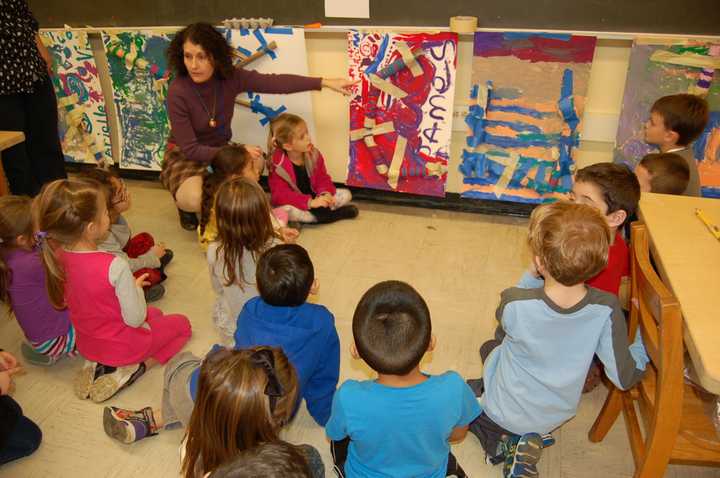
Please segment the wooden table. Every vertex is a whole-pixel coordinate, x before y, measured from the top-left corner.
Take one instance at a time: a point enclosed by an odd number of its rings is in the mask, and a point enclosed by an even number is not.
[[[17,131],[0,131],[0,196],[9,194],[9,188],[2,165],[1,158],[2,151],[25,141],[25,136],[23,132]]]
[[[679,301],[684,319],[684,334],[685,344],[692,360],[702,386],[713,394],[720,394],[720,243],[695,215],[695,208],[701,208],[709,221],[720,227],[720,199],[713,199],[646,193],[642,193],[639,215],[647,227],[651,242],[651,249],[661,276]]]

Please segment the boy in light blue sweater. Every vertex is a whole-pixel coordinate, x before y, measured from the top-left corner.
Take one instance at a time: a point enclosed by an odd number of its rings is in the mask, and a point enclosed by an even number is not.
[[[607,222],[600,212],[586,205],[564,201],[538,207],[531,216],[528,239],[536,271],[524,275],[518,287],[503,290],[496,314],[499,324],[495,339],[487,342],[480,349],[484,364],[483,381],[469,381],[479,396],[483,412],[469,429],[479,438],[490,463],[505,462],[504,473],[506,477],[535,476],[542,447],[552,443],[551,437],[542,438],[575,415],[584,382],[594,354],[603,362],[607,376],[620,389],[628,389],[640,380],[648,359],[640,339],[629,345],[625,318],[616,296],[585,285],[586,281],[606,267],[610,237]]]

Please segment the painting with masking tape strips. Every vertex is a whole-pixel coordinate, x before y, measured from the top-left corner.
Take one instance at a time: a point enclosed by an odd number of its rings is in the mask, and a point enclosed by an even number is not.
[[[475,32],[469,110],[466,120],[469,129],[459,169],[463,176],[462,197],[530,203],[540,203],[564,197],[571,189],[575,152],[579,145],[586,94],[596,42],[596,37],[562,34],[492,32]]]
[[[53,59],[53,74],[51,78],[58,103],[58,123],[60,139],[65,160],[71,162],[98,164],[112,164],[112,152],[109,126],[105,103],[95,60],[85,32],[69,30],[43,30],[39,33],[41,39],[48,49]]]
[[[255,70],[261,73],[272,73],[276,74],[289,73],[308,76],[307,53],[303,29],[277,26],[263,29],[237,29],[219,28],[221,32],[236,51],[238,56],[236,64],[248,70]],[[264,144],[268,134],[268,122],[283,111],[301,116],[307,123],[311,138],[316,138],[311,97],[311,92],[296,93],[287,95],[277,95],[252,92],[238,94],[232,122],[232,141],[244,144]]]
[[[450,146],[451,126],[456,73],[457,33],[416,33],[400,34],[350,31],[348,36],[349,72],[351,80],[361,80],[353,88],[350,104],[350,146],[347,185],[439,197],[444,197]]]
[[[103,31],[102,36],[105,49],[108,60],[118,124],[120,157],[119,164],[122,169],[160,170],[170,128],[166,105],[167,91],[170,77],[165,56],[165,52],[174,34],[161,31],[145,30],[119,32],[113,31]]]
[[[634,168],[643,156],[651,152],[657,152],[657,148],[644,142],[644,125],[650,114],[650,109],[655,100],[665,95],[688,93],[700,95],[708,101],[710,112],[710,121],[702,134],[692,145],[700,176],[702,196],[720,198],[720,42],[705,42],[697,40],[661,39],[636,39],[632,49],[614,155],[614,160]]]

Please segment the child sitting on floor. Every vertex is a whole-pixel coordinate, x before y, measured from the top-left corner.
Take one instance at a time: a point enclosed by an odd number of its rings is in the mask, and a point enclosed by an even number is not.
[[[262,253],[280,241],[273,227],[269,202],[265,193],[256,182],[240,177],[235,177],[224,182],[217,191],[214,211],[217,224],[217,235],[214,241],[209,244],[207,254],[211,283],[217,295],[213,313],[213,320],[223,338],[223,343],[231,345],[236,329],[238,315],[247,301],[259,294],[256,284],[256,262]]]
[[[127,444],[158,434],[162,428],[169,429],[180,425],[187,427],[187,434],[181,451],[182,477],[193,478],[213,472],[222,465],[229,463],[244,451],[253,449],[265,443],[278,441],[280,431],[290,420],[295,406],[298,387],[296,372],[281,348],[264,347],[237,350],[216,347],[202,361],[186,352],[172,360],[166,368],[161,409],[147,407],[138,411],[109,407],[104,408],[103,424],[105,432],[112,438]],[[324,466],[317,450],[307,444],[297,447],[312,469],[312,477],[319,478],[324,476]],[[195,370],[199,373],[197,395],[194,401],[188,389],[189,377]]]
[[[318,287],[312,262],[306,250],[296,244],[282,244],[267,250],[258,261],[256,279],[260,296],[249,300],[238,317],[235,335],[235,348],[244,348],[257,345],[281,346],[297,370],[299,383],[299,399],[304,398],[310,414],[319,425],[324,426],[330,415],[331,405],[339,377],[339,340],[335,326],[335,318],[325,306],[307,303],[308,295],[317,293]]]
[[[214,208],[216,192],[223,182],[234,177],[242,177],[253,182],[258,183],[263,166],[262,160],[255,161],[243,145],[231,144],[223,147],[213,159],[203,175],[203,183],[200,218],[198,229],[199,240],[203,250],[207,251],[208,244],[216,239],[218,234]],[[279,237],[286,243],[293,243],[300,234],[296,229],[287,227],[288,217],[287,212],[281,208],[275,208],[269,216],[273,226]]]
[[[151,285],[144,287],[145,298],[147,302],[154,302],[163,297],[165,290],[161,283],[166,279],[165,269],[174,256],[172,250],[166,249],[162,243],[155,243],[153,236],[146,232],[140,233],[133,236],[129,224],[122,214],[128,211],[131,206],[131,197],[124,182],[111,171],[103,168],[95,168],[84,172],[79,176],[94,180],[100,184],[104,191],[107,201],[107,206],[110,217],[110,230],[108,236],[98,245],[98,249],[108,252],[127,260],[131,270],[136,278],[147,273],[147,281]]]
[[[312,478],[307,461],[300,450],[295,446],[283,441],[267,442],[253,449],[244,451],[234,460],[212,473],[209,478]]]
[[[297,115],[283,113],[270,122],[269,154],[271,155],[269,181],[272,203],[276,207],[283,207],[288,213],[289,220],[304,223],[328,223],[343,219],[355,218],[358,214],[358,208],[349,204],[352,198],[350,191],[346,189],[336,189],[326,169],[323,157],[311,142],[306,122]]]
[[[355,311],[352,323],[354,342],[350,349],[354,358],[361,358],[379,375],[376,380],[348,380],[337,390],[332,406],[332,414],[326,426],[326,433],[331,442],[336,469],[340,477],[437,477],[454,476],[460,478],[467,477],[450,451],[450,443],[461,441],[467,433],[469,424],[482,412],[473,393],[457,373],[450,371],[436,376],[421,372],[420,362],[425,353],[433,350],[436,343],[432,330],[430,313],[424,300],[410,285],[397,281],[386,281],[375,285],[364,294]]]
[[[75,381],[75,393],[79,398],[102,402],[133,383],[150,367],[159,362],[164,364],[178,352],[191,337],[190,322],[182,315],[163,315],[162,311],[146,306],[142,287],[147,284],[146,273],[135,279],[126,260],[98,249],[97,244],[106,238],[110,225],[106,196],[97,182],[85,179],[55,180],[45,186],[36,200],[35,217],[43,260],[47,274],[47,285],[51,303],[57,307],[68,307],[71,321],[75,329],[77,349],[88,360]]]
[[[687,188],[690,177],[690,173],[686,160],[681,156],[675,153],[653,153],[645,156],[635,168],[635,173],[638,179],[641,191],[664,194],[682,195]]]
[[[490,463],[505,462],[504,477],[536,476],[542,448],[553,442],[551,437],[543,437],[575,415],[584,382],[594,354],[603,362],[607,376],[619,389],[631,388],[642,376],[648,359],[639,337],[631,347],[628,343],[626,321],[616,296],[587,286],[586,282],[606,266],[611,235],[606,219],[597,209],[583,204],[558,202],[537,207],[531,215],[528,240],[536,270],[544,277],[544,282],[526,273],[517,287],[503,290],[496,315],[499,321],[496,338],[483,344],[480,353],[484,363],[483,380],[471,381],[484,412],[469,428],[480,440]]]
[[[33,235],[33,230],[30,198],[21,196],[5,196],[0,199],[0,300],[10,305],[27,341],[21,344],[21,353],[28,362],[37,365],[51,365],[64,356],[74,356],[76,352],[75,332],[69,318],[67,308],[57,309],[50,303],[46,286],[46,276],[39,250]]]

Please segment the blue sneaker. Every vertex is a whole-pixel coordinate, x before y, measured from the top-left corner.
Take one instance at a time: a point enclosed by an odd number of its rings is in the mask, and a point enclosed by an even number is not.
[[[536,478],[539,476],[537,468],[537,464],[541,456],[544,442],[543,437],[536,433],[528,433],[519,437],[515,436],[507,439],[504,443],[505,459],[503,473],[505,478]],[[550,437],[554,444],[554,439]]]

